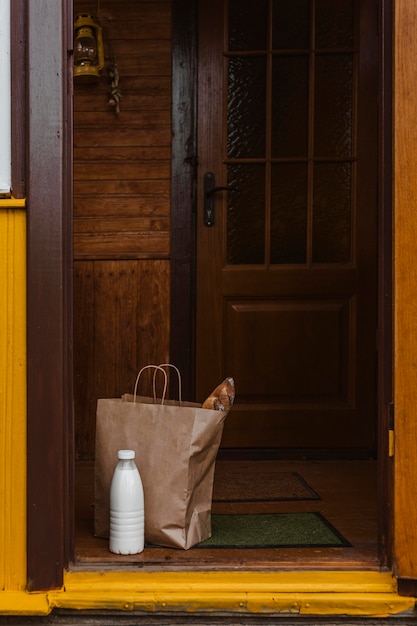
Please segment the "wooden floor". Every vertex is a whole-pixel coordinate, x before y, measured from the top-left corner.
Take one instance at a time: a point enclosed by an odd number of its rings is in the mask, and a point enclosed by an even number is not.
[[[242,503],[214,503],[212,513],[236,513],[320,511],[352,545],[352,547],[334,548],[320,548],[238,549],[191,549],[187,551],[165,548],[145,549],[141,554],[128,556],[116,556],[108,551],[108,541],[93,537],[93,467],[91,463],[78,463],[76,470],[76,505],[75,568],[89,568],[140,568],[148,570],[215,569],[246,568],[244,569],[320,568],[369,569],[380,570],[377,540],[378,531],[377,514],[377,462],[371,461],[218,461],[216,471],[244,471],[248,473],[263,471],[297,471],[322,498],[317,501],[301,501]]]

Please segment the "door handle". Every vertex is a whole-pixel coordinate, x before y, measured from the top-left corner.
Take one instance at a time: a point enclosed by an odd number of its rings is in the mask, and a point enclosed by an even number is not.
[[[237,187],[227,186],[215,186],[215,176],[213,172],[206,172],[204,175],[204,182],[203,186],[204,196],[204,226],[210,227],[214,225],[214,209],[215,195],[217,192],[225,190],[226,191],[237,190]]]

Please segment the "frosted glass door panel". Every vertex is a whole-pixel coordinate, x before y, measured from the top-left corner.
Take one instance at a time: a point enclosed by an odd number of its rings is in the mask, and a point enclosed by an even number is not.
[[[267,46],[268,20],[268,0],[235,0],[229,0],[228,23],[228,46],[229,50],[265,50]]]
[[[271,185],[271,256],[270,263],[275,264],[292,264],[307,263],[307,209],[308,185],[308,169],[307,164],[299,164],[278,164],[272,166]]]
[[[263,191],[265,187],[265,168],[261,165],[234,165],[228,167],[228,184],[236,188],[237,192],[229,192],[227,207],[227,264],[263,264],[265,257],[265,214],[264,210],[265,202],[265,196]]]
[[[315,67],[316,78],[315,85],[314,153],[316,157],[343,157],[350,156],[352,151],[353,87],[353,57],[349,55],[339,55],[337,56],[317,56]]]
[[[265,104],[266,64],[264,55],[260,57],[234,57],[229,59],[227,123],[228,135],[227,145],[229,158],[265,157],[265,137],[266,133]]]
[[[271,137],[272,151],[272,156],[286,158],[300,156],[306,157],[308,153],[308,116],[309,110],[308,106],[309,86],[309,59],[308,55],[284,56],[273,56],[272,77]]]
[[[313,263],[349,263],[351,259],[351,191],[352,179],[350,163],[342,163],[326,164],[322,163],[315,166],[315,176],[313,218]]]

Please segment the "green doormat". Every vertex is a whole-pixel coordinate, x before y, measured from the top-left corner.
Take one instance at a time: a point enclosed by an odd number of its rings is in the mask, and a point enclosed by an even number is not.
[[[240,514],[212,514],[212,537],[194,547],[201,548],[238,548],[243,549],[256,548],[305,547],[351,547],[351,545],[320,513],[312,512],[297,513]]]
[[[213,495],[213,501],[228,502],[273,501],[308,500],[319,500],[320,496],[314,491],[301,475],[296,472],[250,472],[238,473],[216,472],[214,480]]]

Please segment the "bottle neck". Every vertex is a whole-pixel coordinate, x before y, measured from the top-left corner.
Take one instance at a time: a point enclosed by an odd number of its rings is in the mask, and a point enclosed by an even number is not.
[[[118,463],[119,468],[122,469],[129,469],[131,470],[136,468],[136,464],[135,464],[134,460],[130,459],[120,459]]]

